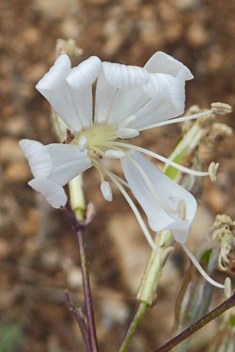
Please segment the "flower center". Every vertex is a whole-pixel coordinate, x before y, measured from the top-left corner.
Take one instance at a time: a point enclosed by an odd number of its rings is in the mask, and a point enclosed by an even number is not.
[[[83,138],[86,143],[89,155],[92,161],[108,156],[104,153],[109,150],[115,147],[111,145],[118,139],[118,131],[117,127],[112,126],[106,123],[101,123],[97,124],[94,124],[90,127],[83,129],[82,133],[79,134],[77,138],[75,138],[75,144],[81,144]]]

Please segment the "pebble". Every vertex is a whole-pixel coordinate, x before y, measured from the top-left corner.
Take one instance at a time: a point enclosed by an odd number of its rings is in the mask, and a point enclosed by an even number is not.
[[[13,161],[9,163],[5,170],[5,176],[8,182],[16,182],[25,183],[31,179],[32,177],[27,161],[26,160],[24,161]]]
[[[0,140],[0,159],[2,162],[6,162],[13,161],[20,159],[24,159],[24,156],[21,149],[20,148],[18,142],[19,141],[15,139],[10,137],[5,137]]]

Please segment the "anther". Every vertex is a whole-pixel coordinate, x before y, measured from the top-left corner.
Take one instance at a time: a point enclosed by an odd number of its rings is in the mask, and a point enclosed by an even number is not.
[[[137,130],[129,128],[121,128],[117,130],[117,135],[118,137],[123,139],[128,138],[133,138],[139,135],[139,132]]]
[[[118,126],[118,129],[125,128],[129,125],[136,120],[136,115],[131,115],[129,116],[121,122],[120,123]]]
[[[112,195],[112,189],[110,183],[106,181],[103,181],[100,186],[101,191],[103,195],[104,199],[111,202],[113,198]]]
[[[220,115],[224,115],[232,112],[232,108],[229,104],[218,102],[216,102],[211,104],[211,110],[215,113]]]
[[[219,167],[219,163],[211,162],[208,169],[209,176],[212,182],[215,182],[216,181],[216,177],[217,171]]]
[[[232,293],[231,283],[231,279],[228,277],[226,277],[224,284],[225,288],[224,286],[225,295],[227,299],[231,297]]]
[[[179,217],[181,220],[185,220],[186,216],[186,210],[185,201],[183,200],[181,200],[178,205],[178,213]]]
[[[81,151],[84,151],[87,147],[87,139],[83,134],[79,142],[79,146],[81,147]]]
[[[125,156],[126,155],[124,151],[120,150],[110,150],[112,149],[108,150],[105,153],[105,155],[112,158],[119,159]]]

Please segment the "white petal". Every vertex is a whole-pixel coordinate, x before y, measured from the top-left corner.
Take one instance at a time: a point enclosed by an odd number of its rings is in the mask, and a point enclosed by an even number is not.
[[[110,183],[106,181],[103,181],[100,186],[101,191],[103,195],[104,199],[111,202],[113,198],[112,195],[112,189]]]
[[[95,108],[95,114],[94,121],[98,123],[102,122],[107,121],[113,101],[114,98],[117,91],[117,88],[109,84],[106,78],[105,77],[103,70],[101,70],[100,74],[99,74],[96,87]]]
[[[75,177],[83,172],[92,166],[91,160],[87,157],[78,161],[71,161],[64,164],[59,165],[53,168],[53,170],[49,176],[49,178],[59,185],[63,186],[73,179]]]
[[[172,209],[175,213],[164,210],[160,203],[156,199],[147,186],[142,176],[138,170],[129,159],[125,157],[121,159],[123,170],[129,186],[145,212],[148,218],[149,224],[152,230],[157,231],[161,231],[167,229],[171,229],[176,240],[181,243],[185,243],[189,234],[196,211],[197,205],[196,201],[192,195],[165,175],[141,153],[136,152],[132,155],[137,162],[146,173],[161,201],[168,209]],[[177,213],[178,207],[181,201],[185,202],[186,215],[184,220],[180,219]]]
[[[41,90],[50,89],[54,89],[58,86],[57,85],[61,83],[61,80],[65,79],[69,73],[71,69],[71,63],[69,58],[68,55],[64,54],[58,57],[54,64],[50,69],[48,73],[47,72],[41,80],[40,80],[36,86],[36,90],[37,88],[41,93]]]
[[[80,125],[83,127],[89,127],[92,123],[93,106],[92,97],[92,87],[91,85],[84,89],[78,89],[76,90],[71,87],[70,88],[70,92],[72,99],[73,106],[76,113],[76,121],[80,121]]]
[[[161,99],[166,98],[169,96],[170,92],[170,87],[174,80],[174,76],[167,74],[157,73],[155,74],[150,74],[149,80],[148,81],[146,85],[144,85],[144,89],[147,95],[148,94],[151,98],[152,99]]]
[[[110,84],[118,88],[125,89],[132,89],[137,88],[143,85],[147,82],[148,78],[148,72],[142,68],[137,66],[127,66],[123,64],[112,63],[108,62],[104,62],[103,64],[103,68],[106,78]]]
[[[145,127],[149,126],[153,124],[171,119],[180,115],[184,112],[184,105],[180,111],[172,102],[170,98],[168,99],[162,99],[164,100],[157,99],[151,100],[136,112],[136,120],[127,127],[132,128],[139,130],[138,129],[138,128]]]
[[[180,111],[184,111],[185,101],[185,74],[183,70],[180,70],[178,74],[174,79],[170,88],[170,97],[172,102],[176,108]]]
[[[150,100],[150,97],[145,93],[143,88],[141,87],[134,89],[118,89],[113,100],[108,116],[108,123],[117,125],[130,116],[136,114],[137,111]]]
[[[75,89],[84,89],[92,85],[93,81],[94,82],[98,75],[101,69],[102,64],[99,58],[95,56],[91,56],[90,58],[80,63],[77,67],[73,68],[72,69],[66,80],[71,87]]]
[[[148,61],[144,67],[148,72],[153,73],[165,73],[170,74],[176,77],[180,70],[183,69],[185,74],[185,80],[189,80],[193,78],[193,76],[189,69],[184,65],[180,62],[172,57],[171,56],[159,51],[154,54]]]
[[[46,147],[52,159],[53,165],[52,171],[48,177],[56,183],[61,186],[63,186],[75,177],[83,172],[92,166],[91,160],[87,154],[87,150],[82,151],[80,146],[76,145],[58,144],[51,144]]]
[[[52,181],[48,179],[39,179],[35,178],[27,183],[34,189],[42,194],[46,200],[50,203],[52,207],[56,208],[60,208],[60,207],[65,205],[67,201],[67,197],[63,188]]]
[[[34,177],[43,178],[47,177],[51,171],[52,167],[52,160],[50,155],[46,149],[44,145],[37,141],[27,140],[29,139],[24,139],[19,142],[19,144],[24,154],[28,160],[31,171]]]
[[[153,99],[157,99],[161,100],[170,98],[172,102],[178,110],[182,111],[184,109],[185,97],[185,77],[183,69],[181,69],[176,77],[174,77],[168,74],[151,74],[148,83],[144,87],[145,92]]]
[[[90,121],[90,116],[85,116],[85,117],[81,114],[79,114],[78,106],[78,102],[74,99],[72,89],[66,82],[66,78],[71,70],[71,62],[66,54],[59,56],[54,65],[49,71],[39,82],[36,86],[37,90],[48,100],[52,107],[62,119],[71,131],[79,131],[83,126],[82,121],[86,120]],[[92,105],[91,93],[88,94],[86,90],[82,92],[83,96],[79,99],[87,105]],[[82,111],[83,114],[84,107]]]
[[[82,150],[82,149],[79,145],[63,144],[57,143],[53,143],[46,146],[45,147],[51,157],[53,165],[53,167],[64,163],[72,161],[79,160],[83,158],[86,158],[88,154],[87,150]]]

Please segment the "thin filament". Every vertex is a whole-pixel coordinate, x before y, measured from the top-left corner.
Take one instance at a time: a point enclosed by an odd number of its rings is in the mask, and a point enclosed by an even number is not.
[[[225,286],[213,280],[203,269],[199,263],[193,255],[185,244],[181,244],[186,253],[200,273],[208,282],[214,286],[219,288],[223,288],[223,290]]]
[[[122,143],[118,142],[113,142],[112,145],[118,146],[124,148],[126,148],[138,151],[144,153],[153,157],[165,163],[166,164],[170,165],[181,171],[186,173],[189,174],[197,176],[208,176],[209,173],[207,172],[203,172],[192,170],[174,162],[156,153],[150,151],[144,148],[139,147],[131,144]]]
[[[193,119],[195,119],[202,116],[206,115],[213,112],[212,110],[207,110],[207,111],[200,113],[188,116],[185,116],[168,120],[166,121],[158,122],[158,123],[147,126],[142,127],[137,129],[139,131],[141,131],[149,129],[156,127],[158,127],[170,124],[181,122]]]
[[[148,230],[137,208],[132,200],[128,194],[122,186],[116,179],[116,175],[115,175],[111,173],[106,170],[104,170],[104,171],[115,184],[119,189],[130,206],[135,215],[138,222],[146,237],[146,238],[153,250],[158,251],[156,252],[161,253],[161,250],[157,247]]]

